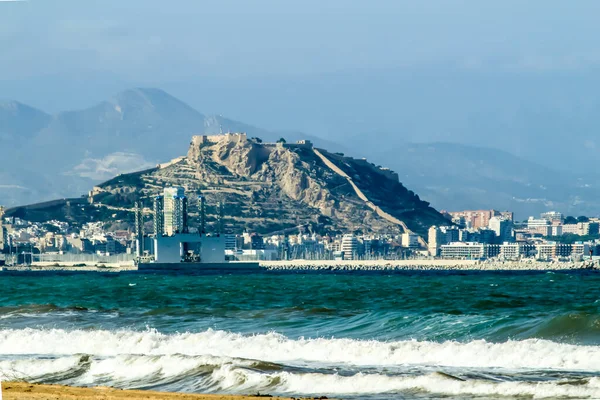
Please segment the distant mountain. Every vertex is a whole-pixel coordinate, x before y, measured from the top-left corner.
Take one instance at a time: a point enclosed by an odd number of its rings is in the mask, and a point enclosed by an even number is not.
[[[140,154],[149,159],[160,160],[176,156],[179,149],[187,143],[191,134],[201,131],[205,117],[187,105],[164,92],[156,89],[135,89],[120,93],[112,99],[85,110],[64,112],[55,116],[50,123],[37,134],[35,140],[37,145],[46,147],[58,144],[69,146],[72,150],[68,152],[73,162],[81,160],[85,157],[103,157],[112,152],[119,151]]]
[[[0,144],[7,145],[12,141],[17,142],[31,139],[33,135],[48,124],[53,117],[39,110],[17,102],[12,101],[10,102],[0,103]]]
[[[0,174],[0,204],[9,205],[28,203],[59,197],[71,196],[88,190],[93,184],[119,173],[129,172],[145,168],[175,157],[189,144],[189,138],[194,134],[244,131],[251,137],[259,137],[268,141],[275,141],[282,136],[282,132],[271,132],[220,116],[206,116],[160,89],[139,88],[122,92],[110,99],[87,109],[63,112],[53,116],[19,103],[9,102],[0,106],[0,142],[10,171]],[[296,133],[285,137],[293,139],[312,139],[318,145],[327,145],[331,143],[316,138]]]
[[[404,183],[418,192],[438,209],[455,210],[466,209],[487,209],[492,208],[515,211],[520,218],[525,218],[529,215],[536,215],[545,210],[556,209],[564,213],[596,215],[600,212],[600,188],[598,177],[593,171],[588,174],[576,174],[552,169],[497,149],[448,143],[430,143],[422,144],[408,143],[390,150],[378,152],[377,158],[398,172]]]
[[[593,170],[585,173],[571,172],[539,165],[539,152],[533,150],[535,157],[519,157],[505,151],[482,147],[440,142],[425,144],[408,143],[400,137],[393,140],[384,134],[371,133],[348,137],[340,144],[296,131],[267,130],[219,115],[205,115],[160,89],[139,88],[125,91],[90,108],[51,115],[17,102],[0,103],[0,152],[4,166],[0,171],[0,204],[10,206],[82,194],[95,184],[118,174],[148,168],[177,156],[189,143],[189,138],[196,133],[217,134],[223,132],[246,132],[249,137],[257,137],[273,142],[282,137],[291,142],[301,139],[310,139],[316,146],[358,157],[367,156],[398,172],[403,182],[439,209],[493,208],[514,210],[521,219],[548,209],[556,209],[565,213],[597,215],[600,211],[599,175]],[[401,133],[413,128],[400,126]]]

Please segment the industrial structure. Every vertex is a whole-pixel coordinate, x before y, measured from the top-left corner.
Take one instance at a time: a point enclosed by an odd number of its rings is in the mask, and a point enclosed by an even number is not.
[[[166,187],[162,194],[153,198],[153,234],[147,248],[153,249],[145,253],[143,226],[143,215],[141,205],[136,202],[136,246],[138,261],[138,269],[189,269],[194,267],[203,268],[225,264],[226,237],[223,233],[223,202],[217,204],[218,213],[215,233],[210,234],[206,232],[206,201],[204,196],[198,195],[198,208],[200,216],[199,228],[197,233],[190,233],[188,226],[187,198],[183,187]],[[255,265],[246,264],[245,268]]]

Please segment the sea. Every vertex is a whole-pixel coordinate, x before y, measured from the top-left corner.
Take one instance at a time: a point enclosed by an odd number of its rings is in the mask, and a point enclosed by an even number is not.
[[[195,274],[137,273],[12,273],[0,272],[0,380],[25,380],[30,382],[204,393],[254,394],[353,399],[600,399],[600,273],[588,272],[566,273],[449,273],[289,273],[263,271],[252,273],[216,271]]]

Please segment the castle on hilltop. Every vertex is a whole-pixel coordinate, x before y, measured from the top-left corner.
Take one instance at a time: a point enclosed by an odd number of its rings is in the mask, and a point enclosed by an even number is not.
[[[208,144],[214,144],[223,142],[234,143],[242,143],[248,141],[247,134],[244,132],[237,132],[233,133],[229,132],[227,133],[212,135],[193,135],[191,143],[192,146],[200,146]],[[261,142],[261,145],[268,147],[301,148],[306,148],[313,149],[313,143],[309,140],[300,140],[295,143],[279,142],[271,143],[273,142]]]

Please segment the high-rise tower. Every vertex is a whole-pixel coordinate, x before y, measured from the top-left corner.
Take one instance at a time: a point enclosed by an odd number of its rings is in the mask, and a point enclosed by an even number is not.
[[[154,236],[157,237],[164,235],[164,197],[159,195],[154,198],[154,202],[153,206],[154,210],[154,217],[153,224]]]
[[[143,210],[141,205],[139,202],[135,202],[135,224],[136,246],[136,256],[141,257],[144,253],[144,238],[143,223],[144,225],[143,216]]]
[[[6,239],[6,230],[3,225],[4,206],[0,206],[0,251],[1,253],[4,249],[6,245],[7,240]]]
[[[205,227],[206,219],[206,206],[205,197],[199,194],[198,199],[198,206],[200,217],[200,222],[199,233],[202,235],[206,234],[206,225]]]
[[[187,200],[184,193],[184,189],[181,187],[170,187],[164,189],[163,193],[164,199],[164,229],[163,231],[165,235],[171,236],[177,233],[183,233],[187,231]]]

